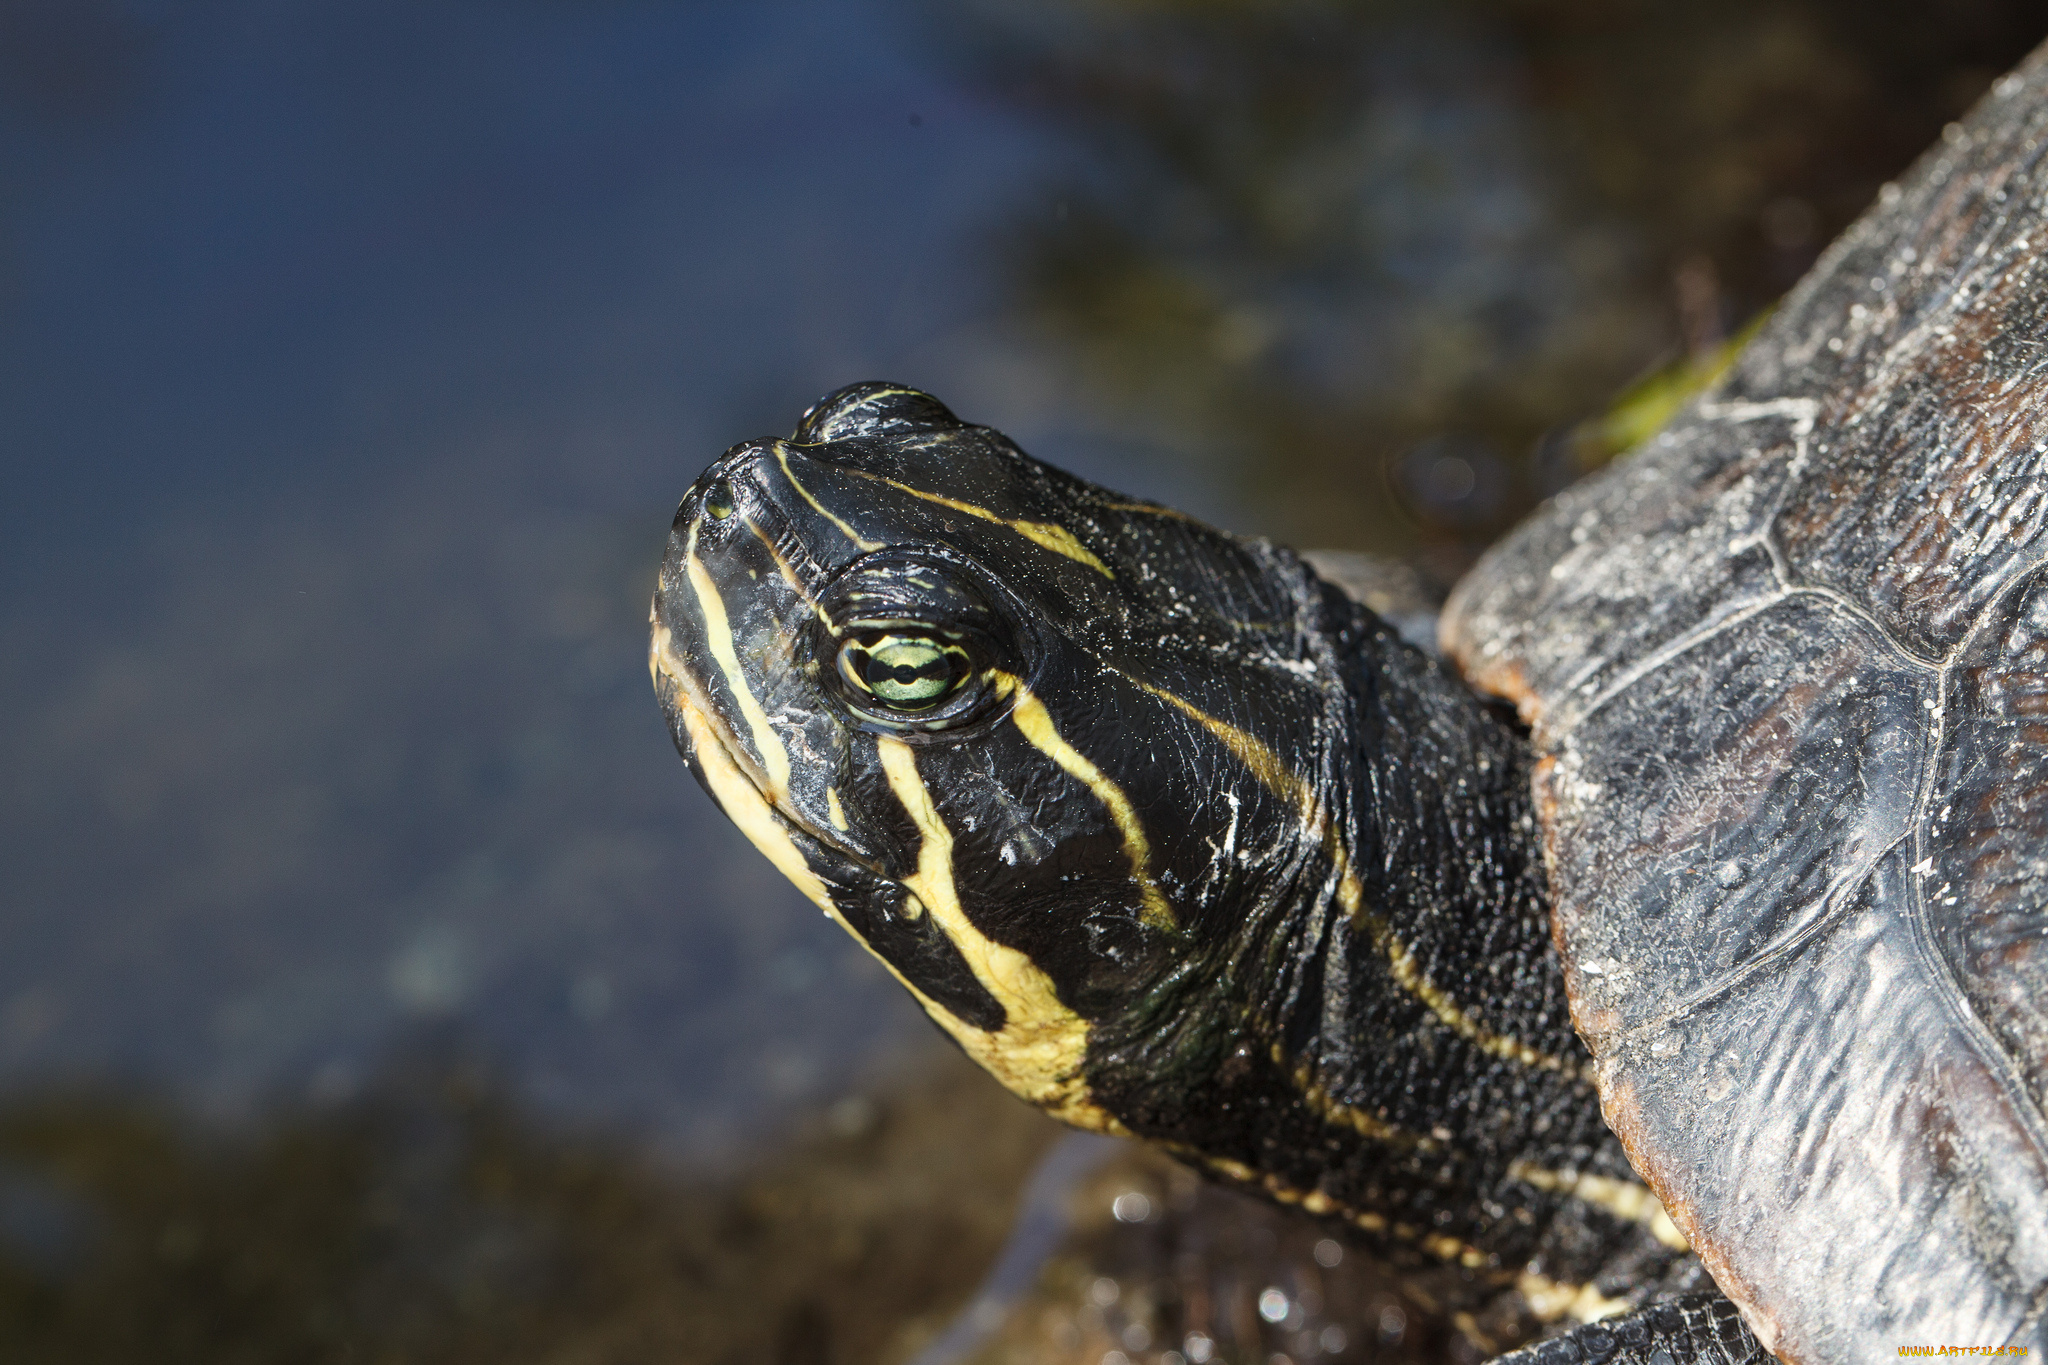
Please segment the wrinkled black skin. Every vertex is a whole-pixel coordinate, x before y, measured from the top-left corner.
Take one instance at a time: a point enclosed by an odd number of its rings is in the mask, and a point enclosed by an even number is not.
[[[1386,953],[1335,904],[1332,859],[1295,804],[1265,785],[1213,734],[1131,680],[1169,691],[1261,740],[1307,782],[1348,848],[1365,896],[1428,978],[1483,1028],[1590,1069],[1569,1019],[1529,794],[1529,750],[1513,723],[1285,550],[1142,507],[1031,460],[995,431],[960,423],[934,399],[889,385],[854,385],[807,412],[791,442],[739,445],[705,471],[680,507],[655,609],[728,736],[748,724],[718,683],[684,562],[692,526],[765,712],[787,728],[794,774],[777,816],[858,937],[928,996],[976,1028],[1001,1028],[1005,1012],[930,916],[907,916],[900,881],[916,870],[920,837],[876,766],[873,724],[852,713],[832,665],[834,642],[787,581],[793,575],[830,615],[852,581],[940,624],[968,615],[990,663],[1023,678],[1067,739],[1128,794],[1151,840],[1153,872],[1179,923],[1173,931],[1147,926],[1125,848],[1103,805],[1023,739],[999,698],[936,733],[900,732],[955,841],[960,903],[982,934],[1027,953],[1091,1027],[1083,1073],[1092,1099],[1125,1127],[1216,1173],[1237,1162],[1296,1194],[1318,1190],[1347,1212],[1378,1214],[1406,1231],[1374,1237],[1341,1218],[1346,1233],[1418,1268],[1443,1264],[1418,1242],[1432,1234],[1477,1247],[1487,1264],[1438,1274],[1435,1292],[1495,1306],[1484,1335],[1508,1346],[1536,1327],[1493,1296],[1523,1268],[1619,1296],[1709,1288],[1691,1258],[1662,1249],[1642,1229],[1508,1178],[1510,1163],[1631,1178],[1587,1077],[1498,1059],[1462,1037],[1395,981]],[[1072,532],[1113,578],[996,524],[899,493],[881,478]],[[1390,1144],[1305,1103],[1294,1074],[1305,1065],[1330,1096],[1412,1136]],[[788,459],[810,495],[884,550],[865,552],[796,493],[778,461]],[[730,489],[737,514],[715,524],[699,514],[711,488]],[[663,691],[679,747],[704,779],[670,690]],[[821,805],[826,784],[838,791],[849,829],[830,828]],[[1223,858],[1234,805],[1240,858]]]
[[[1444,1026],[1425,1004],[1397,986],[1386,957],[1351,926],[1324,890],[1330,862],[1318,851],[1298,858],[1277,885],[1222,902],[1180,970],[1145,994],[1142,1007],[1104,1015],[1090,1053],[1090,1084],[1136,1132],[1183,1143],[1195,1131],[1200,1150],[1280,1174],[1290,1183],[1485,1245],[1515,1266],[1542,1241],[1533,1224],[1485,1217],[1473,1197],[1514,1159],[1626,1177],[1586,1084],[1491,1058]],[[1326,685],[1299,752],[1322,751],[1322,785],[1365,884],[1365,901],[1385,915],[1427,975],[1484,1025],[1557,1055],[1587,1061],[1572,1031],[1545,915],[1545,896],[1529,811],[1526,749],[1518,734],[1356,602],[1276,555],[1276,568],[1294,582]],[[1412,1134],[1454,1133],[1457,1158],[1333,1140],[1328,1126],[1301,1105],[1289,1070],[1306,1059],[1334,1096]],[[1278,1042],[1290,1064],[1284,1068],[1262,1044]]]

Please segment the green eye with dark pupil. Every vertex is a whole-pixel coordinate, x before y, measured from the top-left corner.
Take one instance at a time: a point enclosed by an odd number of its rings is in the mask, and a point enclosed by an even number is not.
[[[971,672],[966,652],[957,645],[923,635],[885,635],[848,643],[842,648],[839,663],[842,674],[858,688],[895,710],[924,710],[947,698]]]

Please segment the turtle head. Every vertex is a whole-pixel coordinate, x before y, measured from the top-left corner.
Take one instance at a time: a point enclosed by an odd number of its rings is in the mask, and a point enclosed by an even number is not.
[[[709,793],[783,873],[889,966],[942,1026],[1012,1089],[1073,1122],[1114,1128],[1085,1083],[1091,1034],[1108,1024],[1122,1036],[1197,986],[1210,992],[1255,906],[1276,896],[1312,855],[1299,814],[1313,777],[1295,774],[1278,755],[1314,755],[1330,703],[1305,623],[1308,578],[1291,556],[1096,487],[1032,460],[996,431],[961,422],[931,396],[890,384],[861,384],[832,395],[805,413],[792,438],[739,444],[708,467],[679,505],[653,607],[652,672],[677,745]]]

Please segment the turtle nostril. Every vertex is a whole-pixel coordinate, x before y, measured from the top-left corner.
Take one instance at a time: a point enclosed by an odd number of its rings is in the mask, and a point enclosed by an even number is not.
[[[729,517],[734,509],[733,492],[731,486],[726,480],[721,479],[712,483],[706,490],[703,500],[704,511],[715,520],[723,520]]]

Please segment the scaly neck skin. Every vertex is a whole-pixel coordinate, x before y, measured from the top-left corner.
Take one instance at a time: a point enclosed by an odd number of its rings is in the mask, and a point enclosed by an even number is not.
[[[1297,871],[1246,907],[1236,934],[1152,995],[1143,1022],[1101,1028],[1089,1053],[1091,1089],[1132,1128],[1229,1177],[1350,1223],[1390,1250],[1513,1268],[1538,1260],[1568,1275],[1587,1275],[1639,1227],[1593,1227],[1592,1245],[1567,1254],[1556,1235],[1588,1240],[1579,1214],[1558,1224],[1559,1200],[1528,1181],[1528,1170],[1633,1179],[1600,1115],[1588,1058],[1569,1021],[1561,966],[1549,936],[1547,895],[1529,789],[1529,751],[1518,733],[1349,598],[1308,578],[1308,616],[1320,624],[1319,661],[1336,680],[1323,721],[1293,752],[1319,757],[1311,771],[1342,840],[1297,838]]]

